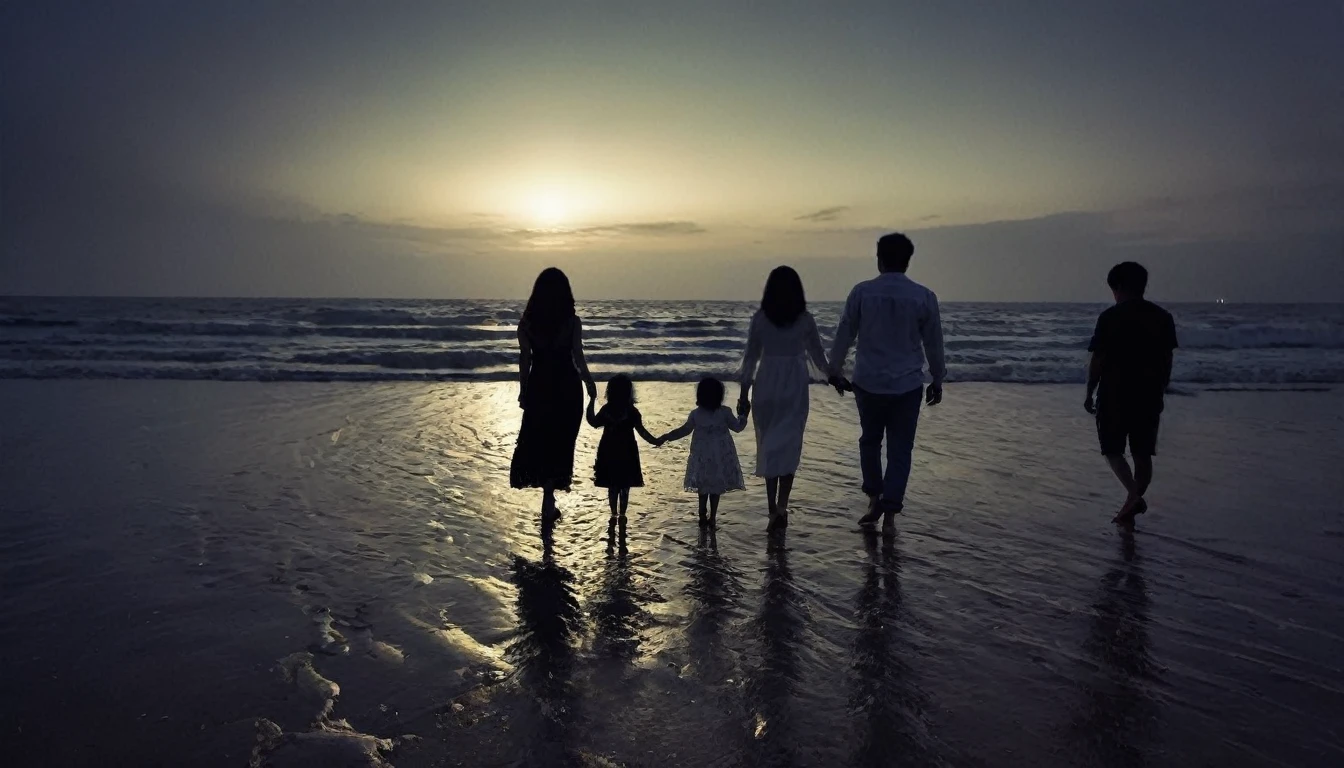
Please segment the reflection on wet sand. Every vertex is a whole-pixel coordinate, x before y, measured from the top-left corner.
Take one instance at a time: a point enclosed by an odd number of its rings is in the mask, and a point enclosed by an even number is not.
[[[571,743],[577,698],[571,684],[575,663],[574,638],[582,629],[582,614],[575,594],[573,574],[553,560],[551,530],[543,530],[543,554],[539,563],[515,554],[513,562],[513,581],[517,588],[518,635],[506,652],[515,666],[518,683],[528,695],[528,704],[518,714],[513,731],[518,735],[519,765],[564,765],[573,762],[574,747]]]
[[[724,650],[723,631],[742,593],[739,575],[719,552],[716,531],[701,528],[698,545],[694,551],[685,592],[693,601],[686,632],[692,673],[710,685],[719,685],[731,676],[733,658]]]
[[[746,687],[747,705],[750,719],[747,725],[754,746],[749,751],[751,764],[766,766],[786,766],[795,763],[793,701],[801,675],[799,652],[806,631],[807,619],[801,596],[789,567],[785,532],[780,531],[769,536],[761,607],[754,623],[754,633],[760,648],[759,666],[749,674]]]
[[[859,731],[854,763],[858,766],[930,765],[940,763],[932,753],[925,718],[924,696],[915,685],[907,658],[914,650],[904,637],[900,575],[901,566],[896,536],[883,536],[880,547],[876,532],[867,532],[864,536],[867,554],[862,585],[856,600],[857,637],[855,641],[850,706]]]
[[[626,539],[626,519],[612,520],[608,528],[605,558],[592,603],[591,613],[595,631],[594,646],[599,656],[629,660],[638,656],[640,643],[638,622],[643,612],[641,604],[635,599],[633,579]]]
[[[742,592],[740,575],[719,551],[716,531],[701,528],[698,542],[688,563],[688,580],[683,592],[692,600],[685,632],[689,664],[687,673],[698,682],[698,737],[712,747],[700,753],[706,756],[718,753],[714,765],[738,765],[740,761],[741,734],[740,725],[744,719],[738,668],[739,655],[731,648],[727,638],[732,636],[733,618],[737,614]]]
[[[1101,578],[1099,595],[1092,608],[1092,619],[1083,649],[1094,668],[1081,676],[1084,696],[1083,708],[1075,727],[1089,763],[1105,766],[1141,766],[1147,763],[1144,746],[1151,741],[1158,716],[1155,700],[1147,692],[1155,666],[1150,654],[1148,631],[1149,600],[1141,563],[1132,531],[1122,531],[1120,560]]]

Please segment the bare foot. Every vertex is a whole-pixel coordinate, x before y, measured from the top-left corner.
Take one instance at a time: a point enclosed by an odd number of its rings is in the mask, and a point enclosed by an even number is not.
[[[1113,518],[1113,522],[1123,525],[1132,525],[1136,516],[1147,511],[1147,503],[1141,496],[1127,501],[1118,514]]]
[[[1131,514],[1133,507],[1137,502],[1140,497],[1132,495],[1128,495],[1124,503],[1113,519],[1113,522],[1127,518]]]

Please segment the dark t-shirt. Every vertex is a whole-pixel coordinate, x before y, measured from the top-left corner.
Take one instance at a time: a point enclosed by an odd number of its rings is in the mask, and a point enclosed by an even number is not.
[[[1088,348],[1090,352],[1101,353],[1101,374],[1097,396],[1099,409],[1117,408],[1161,412],[1163,405],[1163,396],[1169,374],[1167,367],[1168,354],[1178,346],[1173,316],[1154,303],[1136,298],[1113,306],[1101,314]]]

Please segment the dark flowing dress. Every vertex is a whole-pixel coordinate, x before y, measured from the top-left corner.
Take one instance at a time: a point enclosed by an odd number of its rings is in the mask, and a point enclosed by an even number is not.
[[[643,417],[635,407],[614,407],[609,404],[603,406],[595,419],[604,429],[597,451],[595,466],[595,485],[602,488],[615,489],[640,487],[644,485],[635,430]]]
[[[532,357],[527,379],[523,419],[511,464],[510,483],[513,488],[538,488],[550,483],[556,490],[569,490],[572,483],[575,446],[583,415],[584,406],[582,381],[573,359],[573,323],[572,319],[567,327],[546,338],[540,338],[529,329],[523,330],[531,346]]]

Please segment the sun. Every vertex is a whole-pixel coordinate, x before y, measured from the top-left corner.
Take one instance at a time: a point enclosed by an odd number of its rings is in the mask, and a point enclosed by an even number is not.
[[[568,216],[569,211],[563,196],[553,192],[541,192],[532,195],[528,201],[527,208],[530,216],[536,225],[547,227],[553,227],[562,223]]]

